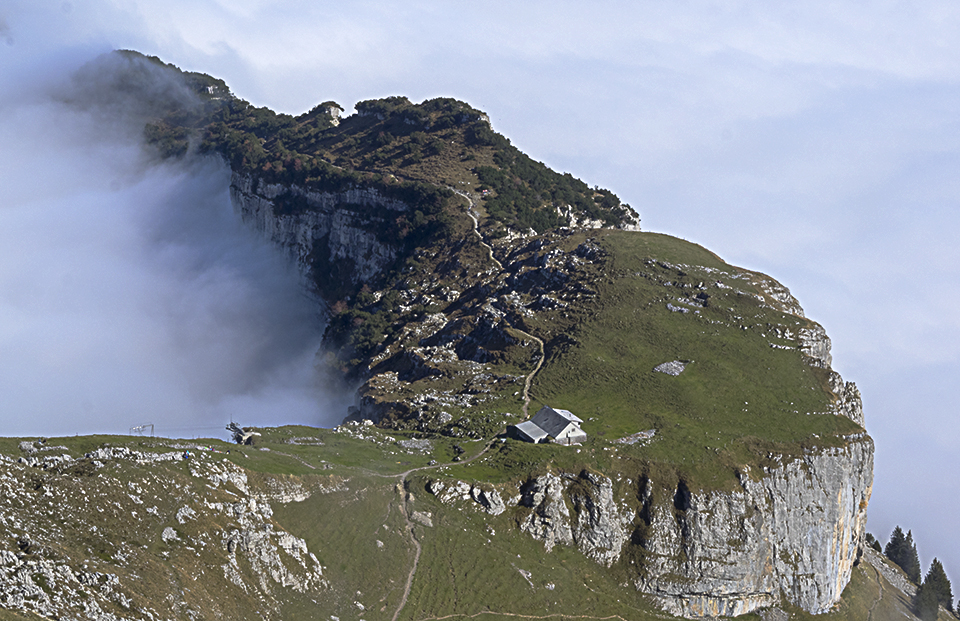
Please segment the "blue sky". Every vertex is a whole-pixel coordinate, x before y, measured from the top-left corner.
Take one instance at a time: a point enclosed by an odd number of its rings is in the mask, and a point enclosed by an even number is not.
[[[953,576],[960,576],[960,534],[956,513],[960,500],[960,456],[955,394],[960,366],[960,208],[960,5],[948,2],[569,2],[483,3],[366,1],[350,3],[183,0],[42,2],[14,0],[0,7],[0,110],[61,79],[72,68],[110,48],[135,48],[181,66],[223,77],[238,96],[283,112],[299,113],[328,98],[349,107],[363,99],[402,94],[416,101],[435,96],[456,96],[489,113],[495,128],[536,159],[617,193],[640,212],[644,229],[673,234],[706,246],[731,263],[771,274],[791,289],[811,317],[823,324],[834,342],[834,367],[862,389],[869,432],[877,441],[876,475],[869,527],[884,542],[895,524],[914,530],[924,565],[936,554]],[[70,157],[57,160],[69,179]]]

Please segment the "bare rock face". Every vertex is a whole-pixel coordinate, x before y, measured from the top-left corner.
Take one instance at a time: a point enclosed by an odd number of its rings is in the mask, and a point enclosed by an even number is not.
[[[811,366],[815,366],[823,368],[830,368],[832,363],[831,346],[831,342],[824,329],[819,324],[813,324],[811,327],[803,328],[799,331],[799,339],[801,351],[812,359],[810,362]]]
[[[395,212],[407,211],[407,206],[402,202],[384,197],[372,189],[352,189],[337,193],[324,193],[274,184],[262,184],[249,175],[233,173],[231,177],[230,193],[232,202],[244,223],[250,225],[284,250],[306,272],[310,262],[310,255],[321,245],[328,254],[330,263],[352,266],[350,278],[354,283],[369,280],[396,257],[396,249],[376,236],[374,232],[382,223],[374,216],[365,215],[344,206],[379,207]],[[310,210],[297,213],[284,213],[283,202],[292,200],[298,201],[310,206]]]
[[[865,426],[865,422],[860,391],[854,382],[845,382],[839,374],[831,370],[829,376],[830,388],[837,398],[835,405],[837,414],[845,416],[861,426]]]
[[[623,545],[630,536],[630,526],[635,513],[630,508],[619,505],[614,497],[612,480],[604,476],[586,472],[580,474],[578,484],[570,494],[577,520],[573,525],[573,538],[579,549],[588,557],[608,567],[619,559]]]
[[[641,537],[647,553],[646,574],[635,581],[638,589],[654,596],[668,613],[689,617],[734,616],[777,603],[781,593],[788,601],[814,614],[826,612],[840,597],[862,548],[867,506],[872,487],[873,443],[867,434],[857,434],[842,448],[824,448],[762,473],[740,472],[740,491],[691,493],[680,485],[672,498],[659,498],[648,480],[643,495]]]
[[[528,533],[535,538],[544,541],[548,552],[557,544],[569,545],[573,544],[573,533],[570,524],[570,513],[563,497],[565,486],[564,482],[558,475],[548,474],[529,481],[522,489],[521,505],[534,509],[520,525],[521,530]]]
[[[691,492],[683,482],[668,484],[642,479],[633,498],[641,498],[640,507],[628,497],[617,498],[612,479],[591,472],[548,474],[530,479],[521,486],[518,505],[530,509],[518,522],[522,531],[543,542],[548,553],[556,545],[576,546],[586,556],[607,567],[617,562],[628,545],[640,545],[643,560],[633,584],[638,590],[650,594],[668,613],[689,618],[735,616],[780,603],[782,599],[813,613],[824,613],[838,600],[863,549],[866,510],[872,487],[873,441],[864,433],[846,437],[846,446],[812,449],[799,458],[783,459],[781,465],[755,472],[745,469],[739,473],[740,488],[732,491]],[[436,481],[427,488],[445,502],[470,498],[471,485],[460,481],[448,488]]]
[[[542,541],[548,551],[558,544],[577,546],[584,555],[606,566],[610,566],[619,559],[624,543],[629,539],[635,510],[624,504],[620,504],[614,496],[613,483],[608,477],[584,471],[578,476],[566,473],[558,475],[550,473],[530,480],[521,487],[520,505],[531,508],[531,512],[521,523],[521,530]]]

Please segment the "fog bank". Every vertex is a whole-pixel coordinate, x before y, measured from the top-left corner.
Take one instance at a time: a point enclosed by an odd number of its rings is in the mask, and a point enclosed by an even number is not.
[[[154,423],[157,434],[186,437],[225,435],[223,428],[232,418],[245,425],[334,424],[343,417],[348,394],[331,394],[319,384],[315,358],[323,328],[317,302],[308,297],[295,267],[238,221],[228,197],[229,170],[215,158],[190,158],[184,163],[157,163],[139,145],[140,128],[97,102],[76,106],[76,89],[64,75],[55,88],[23,89],[32,95],[0,102],[0,181],[4,190],[0,208],[0,375],[2,435],[46,436],[94,433],[126,433],[133,424]]]

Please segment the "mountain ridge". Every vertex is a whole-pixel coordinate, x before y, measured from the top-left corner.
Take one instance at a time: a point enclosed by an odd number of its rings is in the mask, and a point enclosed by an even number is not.
[[[545,169],[493,131],[483,113],[449,98],[414,104],[400,97],[358,103],[356,115],[340,119],[336,102],[325,102],[297,118],[255,108],[231,95],[224,82],[125,51],[97,63],[98,105],[133,106],[139,88],[151,98],[141,115],[146,141],[161,158],[182,160],[213,155],[231,169],[230,196],[239,217],[296,260],[328,315],[321,372],[360,386],[347,422],[333,430],[261,430],[261,451],[212,443],[161,458],[138,456],[151,441],[100,439],[67,442],[59,462],[25,455],[3,461],[10,482],[25,496],[51,485],[101,492],[117,482],[142,487],[188,486],[175,507],[157,504],[147,518],[119,494],[110,501],[135,519],[115,523],[124,545],[108,549],[86,534],[77,548],[48,533],[52,555],[74,569],[98,554],[105,567],[123,568],[123,599],[101,590],[119,616],[145,567],[174,574],[212,568],[218,577],[200,580],[203,590],[245,593],[233,615],[311,616],[311,605],[329,615],[361,614],[369,618],[471,616],[520,594],[510,584],[520,575],[536,595],[521,610],[659,616],[651,604],[681,616],[741,615],[781,608],[823,614],[836,607],[860,560],[872,478],[873,443],[865,431],[859,391],[831,369],[830,340],[783,285],[764,275],[728,265],[705,248],[664,235],[639,231],[639,218],[612,193]],[[578,447],[524,443],[503,434],[542,405],[569,409],[581,417],[588,440]],[[164,603],[142,601],[131,618],[218,616],[175,590],[157,592]],[[503,566],[513,549],[533,560],[549,578],[534,583],[530,568]],[[565,563],[605,584],[602,598],[564,567]],[[175,548],[198,554],[205,566],[165,561]],[[47,607],[53,599],[34,578],[19,584]],[[366,540],[338,525],[347,514],[366,525]],[[31,554],[21,547],[8,564],[21,573]],[[54,614],[95,613],[73,600]],[[182,507],[205,516],[194,533]],[[378,590],[378,611],[357,593]],[[358,541],[357,556],[330,536]],[[105,527],[79,514],[87,533]],[[464,540],[483,561],[468,563]],[[459,591],[466,580],[477,592],[469,597]],[[134,564],[126,562],[137,548],[146,551]],[[270,497],[270,486],[295,490]],[[315,484],[325,491],[296,492]]]

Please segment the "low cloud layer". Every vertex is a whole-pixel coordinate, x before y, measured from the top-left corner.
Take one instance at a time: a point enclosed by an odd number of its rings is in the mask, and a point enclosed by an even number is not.
[[[249,425],[309,424],[330,425],[342,419],[345,395],[327,395],[319,384],[315,358],[322,330],[318,304],[307,296],[296,269],[235,217],[228,196],[229,171],[217,160],[196,158],[180,164],[155,162],[139,145],[139,127],[99,104],[79,106],[66,74],[55,89],[4,106],[0,122],[0,178],[5,196],[0,208],[0,346],[4,359],[0,380],[5,435],[52,435],[101,432],[126,433],[132,425],[152,422],[159,434],[178,436],[218,436],[230,418]],[[63,103],[65,93],[75,102]]]

